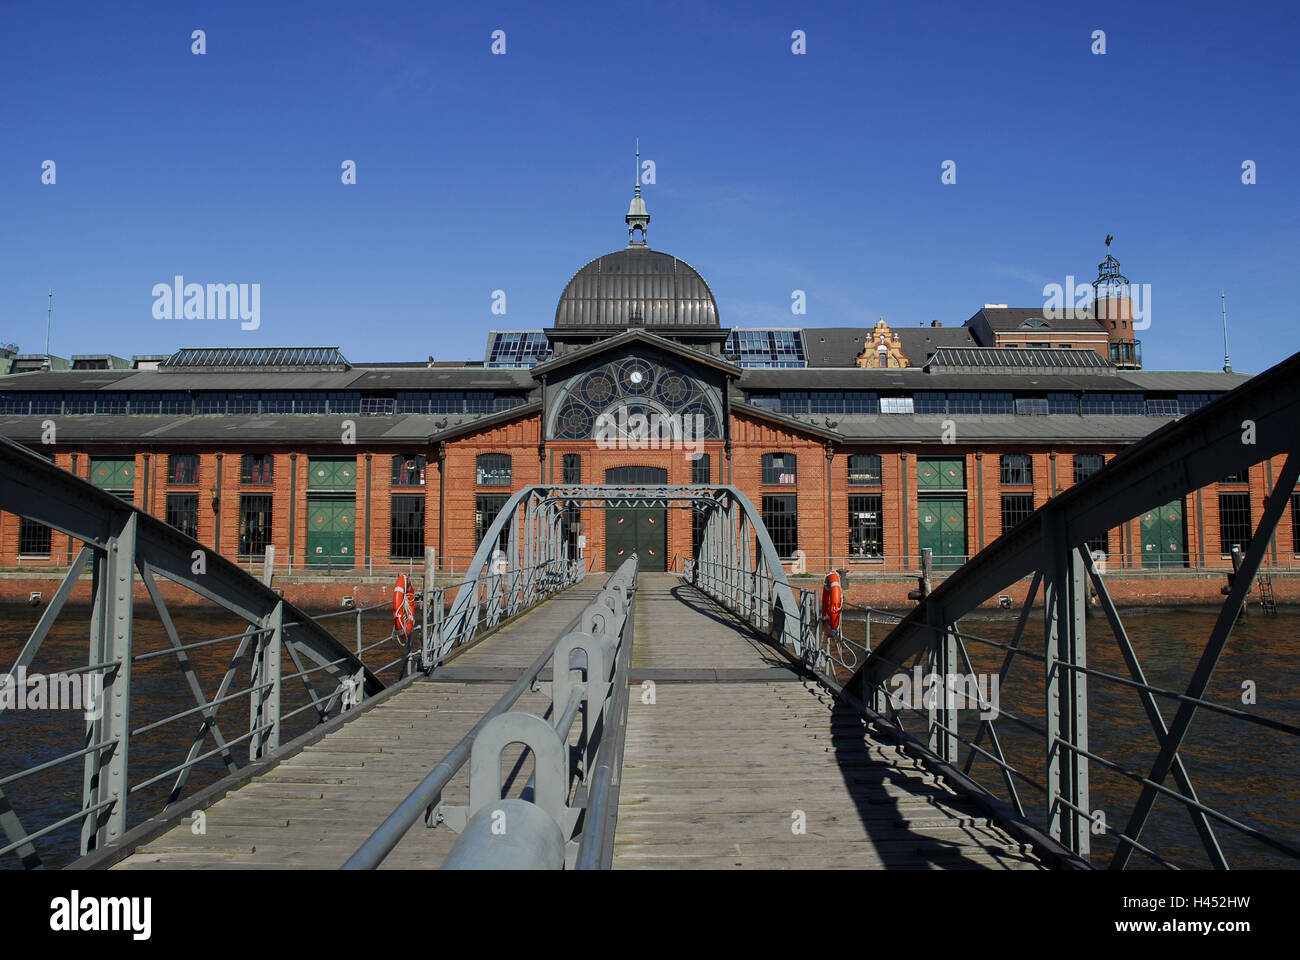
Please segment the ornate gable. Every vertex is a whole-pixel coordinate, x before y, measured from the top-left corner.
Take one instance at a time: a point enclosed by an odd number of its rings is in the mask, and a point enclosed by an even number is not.
[[[910,359],[903,353],[901,343],[896,333],[893,333],[882,317],[869,336],[865,338],[863,351],[856,359],[856,365],[861,368],[904,368],[910,366]]]

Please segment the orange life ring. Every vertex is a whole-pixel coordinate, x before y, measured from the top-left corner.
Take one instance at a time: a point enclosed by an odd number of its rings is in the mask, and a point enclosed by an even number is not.
[[[393,595],[393,615],[396,633],[404,638],[409,637],[414,626],[414,600],[412,595],[411,584],[408,575],[403,574],[398,576]]]
[[[837,573],[831,572],[826,576],[821,595],[821,604],[822,618],[831,631],[838,631],[840,627],[843,596],[840,581]]]

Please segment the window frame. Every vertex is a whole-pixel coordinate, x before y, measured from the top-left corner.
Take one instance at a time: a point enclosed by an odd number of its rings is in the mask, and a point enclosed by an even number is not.
[[[780,559],[791,560],[798,549],[798,499],[796,494],[763,494],[761,500],[761,513],[762,519]],[[775,508],[778,501],[782,502],[782,509],[778,512]],[[789,544],[788,552],[781,549]]]
[[[45,524],[22,515],[18,515],[19,522],[18,539],[18,556],[22,558],[43,559],[50,559],[52,555],[52,528]],[[28,549],[33,546],[39,547],[42,541],[45,549]]]
[[[174,493],[168,492],[166,496],[164,519],[167,524],[193,539],[198,539],[199,515],[199,496],[197,492],[182,492]],[[185,525],[186,518],[192,521],[192,526]]]
[[[1000,456],[999,464],[1000,470],[1000,481],[1002,486],[1032,486],[1034,481],[1033,476],[1033,456],[1026,453],[1008,453]],[[1018,466],[1011,461],[1019,461]]]
[[[774,451],[762,454],[760,461],[761,485],[766,486],[797,486],[798,480],[798,456],[792,452],[786,451]],[[778,457],[783,459],[779,467],[775,461]]]
[[[169,486],[197,486],[200,482],[201,462],[200,455],[195,453],[174,453],[168,455],[167,468],[167,481]],[[192,466],[192,475],[188,480],[177,476],[186,471],[182,468],[186,465]]]
[[[512,458],[510,454],[494,453],[477,454],[475,461],[476,481],[476,487],[510,487],[512,483]]]
[[[270,486],[274,484],[274,466],[275,458],[274,454],[260,454],[246,453],[241,456],[239,481],[241,485],[252,486]],[[259,471],[258,467],[264,468]]]
[[[422,494],[401,493],[392,495],[390,503],[389,546],[389,559],[420,559],[424,554],[426,531],[426,497]],[[418,523],[409,521],[399,524],[399,518],[418,517]],[[418,505],[418,509],[410,508]]]
[[[400,453],[392,455],[391,466],[391,487],[396,488],[417,488],[425,486],[427,481],[427,456],[423,454],[411,454]],[[409,462],[413,466],[408,470],[406,466]]]
[[[881,487],[883,483],[883,456],[879,454],[867,453],[849,454],[847,463],[848,481],[848,487]],[[855,475],[855,462],[870,458],[874,458],[875,462],[874,475],[869,467],[865,468],[859,467],[857,474]]]
[[[1254,533],[1253,516],[1253,507],[1249,490],[1220,490],[1218,494],[1220,550],[1222,556],[1227,557],[1231,555],[1231,547],[1235,544],[1239,545],[1243,553],[1248,549]],[[1240,505],[1230,510],[1226,508],[1226,502],[1231,500],[1244,502],[1245,511],[1243,519]],[[1230,536],[1230,533],[1242,532],[1246,534],[1242,537]],[[1229,513],[1234,514],[1229,520]],[[1236,527],[1235,531],[1230,524]]]
[[[1030,492],[1001,493],[1000,501],[1001,521],[1001,531],[1004,535],[1032,515],[1036,508],[1034,504],[1034,494]],[[1013,503],[1014,509],[1008,510],[1009,502]]]
[[[237,556],[243,557],[260,558],[265,556],[267,548],[273,543],[273,515],[274,508],[273,495],[266,493],[240,494],[238,507],[239,513]],[[247,523],[250,514],[264,514],[265,523],[257,525],[258,536],[254,537],[251,524]],[[260,552],[254,548],[260,542]]]
[[[848,525],[849,559],[858,561],[883,559],[884,554],[883,517],[883,506],[884,498],[882,493],[868,493],[866,494],[850,494],[847,499],[846,508],[846,518]],[[864,543],[874,543],[875,549],[855,552],[855,537],[860,548]],[[858,514],[875,512],[875,523],[860,520]]]

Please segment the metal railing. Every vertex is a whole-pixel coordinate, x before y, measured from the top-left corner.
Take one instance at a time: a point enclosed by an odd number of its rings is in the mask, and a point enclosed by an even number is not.
[[[1288,863],[1300,858],[1294,821],[1275,816],[1267,829],[1248,820],[1261,819],[1249,800],[1267,795],[1256,771],[1248,798],[1240,796],[1236,766],[1210,781],[1221,797],[1216,806],[1202,800],[1193,783],[1242,729],[1279,774],[1278,791],[1290,788],[1284,777],[1300,726],[1243,693],[1241,705],[1215,703],[1206,693],[1261,570],[1300,475],[1300,437],[1293,427],[1300,402],[1300,354],[1296,354],[1207,405],[1131,446],[1090,477],[1056,496],[923,596],[921,603],[873,648],[846,693],[858,695],[871,722],[898,729],[898,705],[888,687],[911,666],[937,678],[942,692],[925,703],[927,750],[948,765],[990,762],[997,768],[1015,813],[1028,813],[1016,789],[1027,786],[1044,794],[1035,818],[1074,859],[1091,860],[1094,846],[1114,842],[1109,868],[1125,869],[1137,852],[1159,866],[1170,867],[1168,828],[1145,836],[1157,799],[1187,815],[1208,865],[1221,870],[1229,865],[1218,831],[1229,830],[1234,853],[1248,859],[1278,853]],[[1141,660],[1086,543],[1134,517],[1278,455],[1285,457],[1244,549],[1234,551],[1221,604],[1198,652],[1186,631],[1177,639],[1188,655],[1185,687],[1148,682]],[[976,675],[968,644],[986,647],[993,658],[986,691],[996,677],[1001,691],[1013,664],[1028,660],[1042,665],[1014,710],[1004,709],[978,689],[959,700],[947,693],[958,679]],[[961,628],[960,619],[1028,574],[1033,578],[1010,643],[976,637]],[[1117,736],[1116,714],[1097,710],[1094,693],[1118,689],[1137,698],[1147,728]],[[1101,639],[1114,638],[1119,660],[1108,670],[1097,662],[1110,649],[1086,625],[1093,598],[1107,621]],[[1025,642],[1026,623],[1040,591],[1043,614],[1042,647]],[[1198,713],[1215,742],[1197,751],[1188,735]],[[1094,803],[1094,772],[1106,783],[1110,799],[1100,807]],[[1035,745],[1021,756],[1009,747],[1017,736]],[[1265,744],[1262,738],[1280,735],[1288,739]],[[1113,815],[1128,809],[1122,827]]]
[[[69,593],[67,579],[0,682],[0,722],[6,722],[5,753],[11,756],[32,746],[24,736],[36,691],[41,691],[42,731],[52,724],[69,749],[55,756],[25,765],[0,766],[0,795],[10,794],[16,802],[0,818],[6,837],[0,855],[17,853],[24,867],[42,866],[49,858],[37,852],[36,841],[81,822],[82,854],[115,840],[135,823],[171,806],[185,795],[197,771],[206,782],[238,771],[244,764],[269,756],[291,737],[357,706],[381,678],[400,679],[412,660],[412,643],[394,632],[388,602],[309,618],[280,602],[263,624],[216,637],[184,638],[165,603],[152,569],[139,571],[168,645],[148,650],[138,640],[122,658],[104,654],[92,641],[91,664],[63,664],[41,657],[41,673],[29,672]],[[298,639],[305,629],[338,620],[352,620],[338,639],[337,657],[308,660]],[[64,793],[62,766],[78,762],[83,767],[83,799],[77,812],[64,815],[41,799]],[[248,706],[248,723],[244,732],[230,730],[231,721],[240,705]],[[51,696],[57,683],[64,692],[80,694],[57,702]],[[36,755],[47,758],[52,743],[44,736]],[[180,671],[173,682],[162,664],[174,661]],[[111,729],[104,721],[111,713],[128,719]],[[105,827],[115,819],[119,830],[107,836]],[[34,821],[23,800],[35,807]],[[193,704],[174,709],[187,698]]]
[[[1231,569],[1231,550],[1224,552],[1216,547],[1202,551],[1175,551],[1136,553],[1098,553],[1099,571],[1104,575],[1123,570],[1126,577],[1221,574]],[[855,577],[864,580],[886,576],[916,576],[920,570],[919,555],[850,555],[785,557],[780,562],[790,578],[810,577],[819,579],[831,570],[850,570]],[[1261,560],[1261,567],[1275,571],[1300,571],[1300,554],[1279,549],[1276,561],[1268,554]],[[972,559],[973,555],[935,555],[932,560],[936,578],[952,573]],[[1030,580],[1027,574],[1022,581]]]
[[[1169,764],[1175,787],[1163,785],[1133,763],[1146,757],[1145,751],[1129,749],[1126,757],[1090,744],[1089,728],[1113,728],[1126,720],[1110,711],[1100,715],[1092,705],[1104,687],[1132,692],[1152,730],[1157,749],[1170,743],[1170,728],[1157,703],[1202,710],[1249,730],[1300,737],[1299,725],[1148,682],[1134,645],[1087,551],[1075,550],[1077,569],[1086,575],[1120,651],[1127,676],[1088,665],[1080,650],[1073,659],[1027,648],[1026,628],[1037,596],[1042,595],[1045,613],[1050,614],[1050,589],[1041,577],[1036,575],[1009,642],[987,639],[952,625],[922,624],[932,642],[887,678],[862,672],[862,686],[852,689],[874,713],[904,731],[906,714],[920,719],[919,738],[936,754],[946,755],[968,775],[981,763],[996,768],[1001,782],[998,788],[1017,814],[1051,831],[1053,819],[1064,820],[1065,842],[1077,855],[1092,858],[1093,837],[1104,837],[1118,846],[1112,866],[1126,866],[1117,854],[1125,848],[1142,854],[1160,868],[1179,869],[1179,863],[1138,840],[1139,831],[1109,823],[1105,811],[1119,808],[1123,781],[1154,792],[1184,807],[1212,868],[1227,868],[1227,859],[1212,825],[1218,824],[1292,860],[1300,860],[1300,838],[1285,840],[1205,802],[1197,794],[1181,754],[1194,752],[1185,743]],[[1109,774],[1107,799],[1099,803],[1095,784],[1089,790],[1084,764],[1093,763]],[[1085,786],[1074,796],[1049,786],[1070,766]],[[1007,686],[1016,663],[1029,663],[1032,672],[1020,671],[1016,678],[1029,684],[1023,692]],[[1044,808],[1027,804],[1021,794],[1026,788],[1046,800]],[[1219,726],[1215,738],[1220,743],[1235,741],[1230,727]],[[980,645],[993,662],[971,656],[969,645]],[[1297,749],[1292,739],[1276,747],[1283,756]],[[858,608],[877,619],[902,619]],[[917,677],[925,678],[925,691],[916,690]],[[1022,705],[1013,711],[1006,706],[1009,698]],[[1026,747],[1026,739],[1039,743],[1037,750]],[[1133,747],[1122,740],[1112,748]],[[1037,706],[1048,702],[1046,716]]]
[[[587,573],[584,561],[559,558],[545,561],[521,568],[483,566],[472,579],[464,579],[454,584],[437,586],[425,591],[422,609],[423,625],[420,649],[421,667],[427,671],[432,669],[456,648],[469,644],[478,636],[551,596],[581,581]]]
[[[543,651],[512,686],[344,864],[344,869],[376,869],[422,816],[430,828],[443,824],[461,834],[444,868],[563,868],[608,866],[612,851],[612,820],[618,808],[613,783],[619,767],[628,702],[627,679],[633,639],[637,559],[634,553],[609,579],[598,595]],[[535,757],[534,774],[521,798],[502,798],[501,753],[510,743],[522,743]],[[470,765],[469,805],[457,808],[443,803],[442,793],[468,761]],[[552,703],[542,716],[510,709],[528,689],[548,694]],[[551,682],[538,679],[548,662],[553,666]],[[571,729],[580,717],[581,726],[571,750]],[[572,654],[580,654],[583,662],[575,664]]]
[[[13,660],[0,701],[6,755],[17,758],[0,770],[0,854],[14,853],[27,868],[45,864],[36,841],[70,857],[70,838],[55,833],[79,825],[81,854],[118,842],[134,821],[176,802],[199,769],[215,778],[238,770],[245,743],[249,762],[271,755],[295,728],[336,715],[385,687],[379,673],[404,670],[412,655],[407,640],[396,641],[390,617],[367,641],[361,626],[367,609],[340,612],[356,617],[355,646],[226,559],[172,527],[76,477],[11,441],[0,437],[0,506],[82,543]],[[162,592],[164,579],[170,589],[187,592],[220,609],[240,629],[215,638],[183,639]],[[150,650],[136,635],[136,593],[143,592],[153,606],[163,646]],[[89,619],[67,631],[69,602],[84,573],[90,574]],[[247,731],[228,737],[231,704],[248,705]],[[78,635],[89,638],[84,661],[74,651]],[[210,670],[221,678],[205,690],[201,675]],[[175,662],[181,675],[164,675],[166,662]],[[247,667],[247,683],[235,679]]]
[[[958,628],[921,623],[933,640],[883,679],[862,670],[872,652],[872,625],[883,625],[886,635],[907,617],[861,604],[844,603],[840,630],[832,632],[822,618],[819,590],[793,587],[800,616],[787,618],[772,637],[808,667],[832,691],[857,701],[877,726],[890,728],[932,760],[970,776],[978,764],[992,764],[1001,782],[989,791],[1002,796],[1015,816],[1052,834],[1051,816],[1025,803],[1021,792],[1026,788],[1050,798],[1049,780],[1074,758],[1086,759],[1118,777],[1181,803],[1191,815],[1212,867],[1228,865],[1210,822],[1219,824],[1290,859],[1300,859],[1300,840],[1287,841],[1199,800],[1180,757],[1170,764],[1177,790],[1157,783],[1129,762],[1089,748],[1086,730],[1090,723],[1116,724],[1116,715],[1090,716],[1086,695],[1058,708],[1062,715],[1073,714],[1078,728],[1071,739],[1049,731],[1042,718],[1007,709],[1008,681],[1014,662],[1029,661],[1036,669],[1019,701],[1036,704],[1069,692],[1052,693],[1051,686],[1085,686],[1086,679],[1134,692],[1161,745],[1170,734],[1156,701],[1205,710],[1236,723],[1293,737],[1300,736],[1300,726],[1148,683],[1136,653],[1089,552],[1076,549],[1079,565],[1091,582],[1091,591],[1116,639],[1129,675],[1124,676],[1026,649],[1026,626],[1043,582],[1034,574],[1026,601],[1019,609],[1011,642],[988,639]],[[746,596],[736,603],[709,578],[700,577],[692,558],[682,560],[681,575],[760,630],[768,620],[761,608],[776,582],[756,571],[732,567]],[[1100,811],[1058,795],[1052,802],[1085,820],[1088,833],[1098,831],[1168,869],[1178,866],[1124,830],[1109,827]],[[978,671],[967,644],[978,644],[1002,660]],[[1027,749],[1021,736],[1009,758],[1007,726],[1040,742],[1037,750]],[[1076,838],[1065,852],[1088,858],[1091,850]],[[917,565],[925,570],[928,558],[921,557]]]

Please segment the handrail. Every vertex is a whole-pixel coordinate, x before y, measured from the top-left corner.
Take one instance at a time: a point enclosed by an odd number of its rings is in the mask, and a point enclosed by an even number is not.
[[[593,605],[610,589],[625,589],[624,584],[634,584],[636,559],[634,554],[609,578],[597,599],[571,620],[550,642],[505,694],[478,721],[473,727],[401,802],[393,812],[357,849],[342,866],[346,870],[376,869],[422,816],[432,817],[441,800],[442,792],[470,759],[476,743],[493,722],[508,713],[524,692],[533,687],[546,664],[551,662],[559,645],[589,613]],[[583,700],[575,693],[566,704],[565,712],[557,718],[556,727],[568,730]]]
[[[619,787],[615,782],[621,771],[626,738],[626,728],[630,697],[629,677],[635,633],[635,603],[629,603],[627,614],[626,640],[619,648],[614,676],[612,698],[606,714],[608,724],[595,757],[588,792],[589,801],[574,869],[609,869],[612,865],[614,833],[618,814]]]

